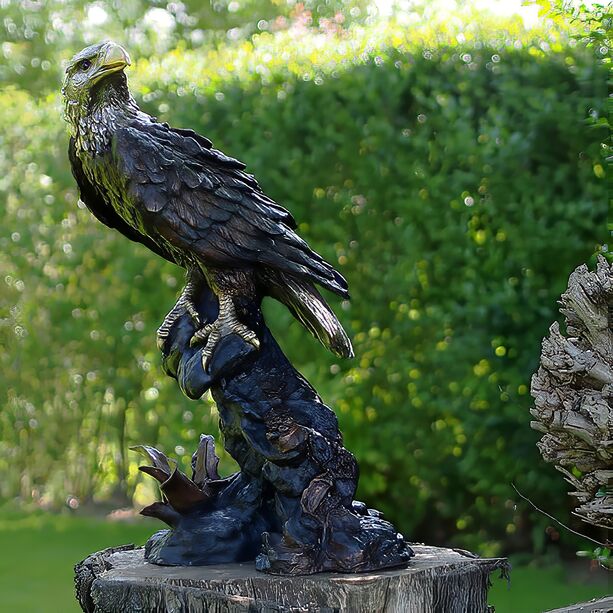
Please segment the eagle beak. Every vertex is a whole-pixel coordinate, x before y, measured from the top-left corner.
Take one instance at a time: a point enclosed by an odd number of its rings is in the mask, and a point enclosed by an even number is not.
[[[122,70],[126,67],[130,65],[130,57],[124,48],[117,44],[109,41],[103,49],[103,55],[98,69],[93,77],[93,81],[96,82],[105,76]]]

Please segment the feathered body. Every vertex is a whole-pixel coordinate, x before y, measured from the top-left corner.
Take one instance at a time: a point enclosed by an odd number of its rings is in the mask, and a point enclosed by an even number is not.
[[[118,57],[117,45],[109,43],[84,50],[69,67],[64,91],[67,102],[66,114],[72,128],[69,151],[72,170],[79,187],[82,201],[99,220],[133,240],[142,243],[159,255],[187,269],[202,271],[212,290],[220,297],[256,300],[268,295],[280,300],[323,344],[340,356],[352,356],[351,344],[341,325],[313,284],[319,285],[345,298],[348,294],[346,280],[295,234],[296,224],[290,213],[267,196],[252,175],[246,174],[244,164],[214,149],[211,142],[193,131],[173,128],[140,111],[129,92],[125,75],[109,58]],[[78,78],[79,56],[90,57],[101,65],[115,67],[89,85],[87,95],[75,94],[70,88],[71,68]]]

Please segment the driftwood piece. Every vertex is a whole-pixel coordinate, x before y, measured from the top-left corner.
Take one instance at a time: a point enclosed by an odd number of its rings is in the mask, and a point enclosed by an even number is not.
[[[75,567],[77,596],[85,613],[130,613],[134,611],[163,613],[170,610],[174,613],[210,612],[239,613],[275,612],[420,613],[425,611],[451,613],[479,613],[487,611],[487,595],[490,574],[497,569],[506,575],[508,565],[505,559],[480,559],[458,551],[420,545],[414,546],[415,556],[409,568],[349,575],[337,573],[325,573],[304,577],[277,577],[258,573],[250,563],[197,567],[163,567],[145,562],[143,549],[130,546],[105,550],[91,555]]]
[[[547,613],[610,613],[613,609],[613,596],[611,596],[598,599],[594,599],[588,602],[580,603],[557,609],[544,612]]]
[[[572,494],[580,503],[575,512],[583,521],[606,528],[613,528],[613,266],[600,256],[595,271],[591,271],[583,264],[571,274],[566,292],[560,297],[561,310],[566,322],[566,334],[562,333],[557,321],[550,327],[549,336],[543,340],[540,367],[533,377],[531,391],[535,404],[531,411],[535,419],[530,426],[544,434],[538,446],[545,460],[554,464],[576,490]]]

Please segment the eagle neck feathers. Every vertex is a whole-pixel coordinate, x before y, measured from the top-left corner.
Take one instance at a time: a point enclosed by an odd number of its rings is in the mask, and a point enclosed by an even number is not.
[[[136,102],[129,92],[125,76],[121,75],[124,79],[117,79],[110,82],[106,81],[92,90],[88,99],[83,102],[67,104],[66,109],[66,117],[70,125],[72,136],[74,137],[77,154],[81,157],[86,156],[96,157],[105,153],[109,150],[112,137],[115,131],[143,114],[140,110]]]

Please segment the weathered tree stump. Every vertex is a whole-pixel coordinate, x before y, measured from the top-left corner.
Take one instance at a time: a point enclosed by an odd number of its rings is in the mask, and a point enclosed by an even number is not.
[[[76,594],[83,611],[90,613],[171,612],[175,613],[210,612],[238,613],[279,612],[415,613],[478,613],[488,611],[487,596],[490,574],[497,569],[506,575],[508,565],[505,559],[479,559],[463,551],[417,545],[413,547],[416,555],[408,568],[358,574],[324,573],[308,576],[289,577],[270,576],[256,571],[252,563],[194,567],[164,567],[146,562],[143,549],[130,545],[94,553],[75,567]]]
[[[567,291],[560,297],[561,311],[566,321],[566,336],[561,331],[557,322],[550,327],[549,336],[543,340],[540,369],[533,377],[531,392],[536,402],[531,412],[535,419],[530,426],[544,434],[538,446],[545,460],[552,463],[575,489],[572,494],[580,503],[575,512],[583,521],[609,529],[613,528],[613,389],[613,266],[600,256],[596,270],[592,272],[583,264],[570,275]]]

